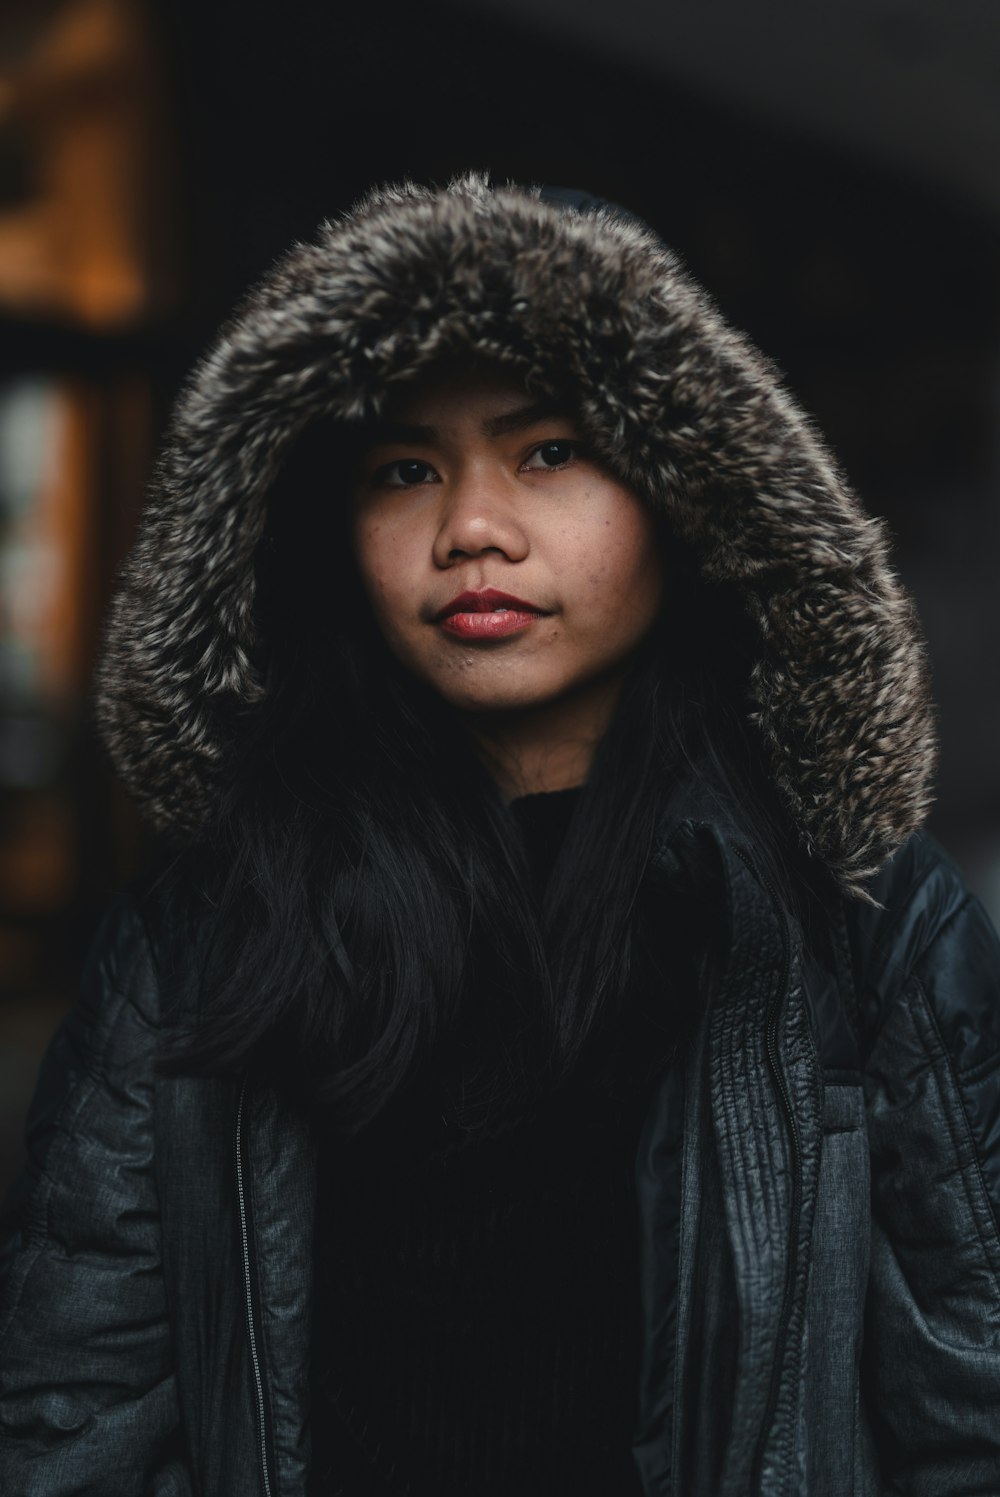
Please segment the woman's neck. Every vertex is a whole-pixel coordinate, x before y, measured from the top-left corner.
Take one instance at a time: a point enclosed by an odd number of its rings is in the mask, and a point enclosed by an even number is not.
[[[572,788],[582,785],[588,777],[597,745],[611,720],[622,685],[620,676],[589,684],[586,689],[562,699],[535,707],[471,715],[469,724],[485,766],[496,781],[506,802],[528,794]]]

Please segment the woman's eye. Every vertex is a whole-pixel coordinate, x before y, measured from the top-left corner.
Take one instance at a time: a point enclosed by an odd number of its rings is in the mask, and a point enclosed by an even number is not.
[[[389,464],[378,470],[374,477],[376,483],[383,483],[390,487],[406,487],[417,486],[425,482],[428,476],[434,472],[431,466],[425,461],[413,459],[402,459]]]
[[[546,441],[534,449],[529,458],[527,465],[536,468],[553,468],[562,466],[580,451],[581,443],[562,439]]]

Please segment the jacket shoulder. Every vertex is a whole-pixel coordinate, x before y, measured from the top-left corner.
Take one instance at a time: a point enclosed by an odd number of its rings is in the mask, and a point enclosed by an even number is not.
[[[155,1024],[158,1018],[157,1001],[159,959],[140,885],[122,890],[111,903],[94,937],[83,971],[78,1000],[73,1013],[78,1022],[95,1024],[94,1039],[106,1038],[107,1021],[111,1020],[111,1012],[125,1005],[133,1008],[140,1019]]]
[[[874,879],[869,890],[883,908],[851,901],[846,910],[848,934],[862,1017],[867,1029],[876,1031],[890,1006],[914,982],[918,982],[940,1029],[943,1042],[957,1070],[964,1071],[1000,1056],[1000,939],[980,899],[969,889],[957,864],[930,833],[922,829],[912,834]]]
[[[96,933],[83,970],[76,1000],[50,1041],[41,1065],[26,1122],[27,1167],[13,1185],[4,1206],[4,1224],[16,1219],[28,1198],[43,1189],[55,1158],[83,1129],[86,1118],[101,1113],[96,1101],[111,1088],[133,1086],[150,1068],[159,1021],[159,992],[155,955],[141,907],[132,891],[124,891],[110,905]]]
[[[161,1220],[154,1156],[154,1074],[158,1027],[158,986],[153,945],[135,893],[125,892],[113,902],[94,940],[76,1003],[50,1042],[27,1121],[27,1162],[8,1198],[9,1235],[0,1254],[0,1489],[27,1494],[98,1490],[112,1497],[142,1492],[191,1491],[179,1454],[181,1439],[162,1258]]]

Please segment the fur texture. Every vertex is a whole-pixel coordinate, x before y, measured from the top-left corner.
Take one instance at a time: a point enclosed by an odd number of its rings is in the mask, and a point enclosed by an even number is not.
[[[761,642],[747,709],[764,738],[775,781],[811,854],[825,860],[844,890],[854,894],[923,819],[929,804],[936,747],[925,653],[913,607],[890,568],[885,525],[864,512],[808,420],[785,393],[773,368],[720,315],[652,231],[605,208],[582,214],[543,201],[537,188],[492,185],[484,173],[470,172],[437,189],[407,182],[372,190],[344,218],[324,223],[313,242],[295,245],[247,300],[196,370],[178,402],[137,538],[113,602],[98,677],[98,722],[115,764],[153,822],[181,839],[197,837],[227,762],[228,724],[261,696],[252,668],[252,559],[281,457],[306,423],[321,412],[349,420],[378,413],[388,390],[440,355],[464,351],[497,359],[539,393],[571,383],[587,435],[619,476],[659,508],[696,550],[705,576],[736,589]]]

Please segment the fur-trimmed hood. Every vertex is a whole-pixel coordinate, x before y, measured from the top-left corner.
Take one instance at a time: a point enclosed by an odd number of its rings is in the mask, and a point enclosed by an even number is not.
[[[502,362],[535,393],[575,388],[583,430],[617,475],[660,510],[695,551],[705,577],[734,588],[762,644],[746,707],[763,737],[775,782],[811,854],[825,861],[843,888],[854,893],[924,818],[936,749],[925,653],[913,607],[889,566],[886,527],[863,510],[808,420],[787,395],[769,363],[729,326],[651,230],[613,205],[590,201],[573,208],[542,188],[494,184],[472,171],[437,189],[406,182],[370,191],[347,216],[325,223],[311,242],[295,245],[247,299],[193,374],[176,407],[137,537],[113,600],[97,680],[97,720],[115,765],[154,824],[184,840],[198,836],[227,763],[223,722],[261,697],[253,666],[253,557],[282,458],[305,425],[321,414],[350,421],[379,414],[389,388],[446,353],[468,353]]]

